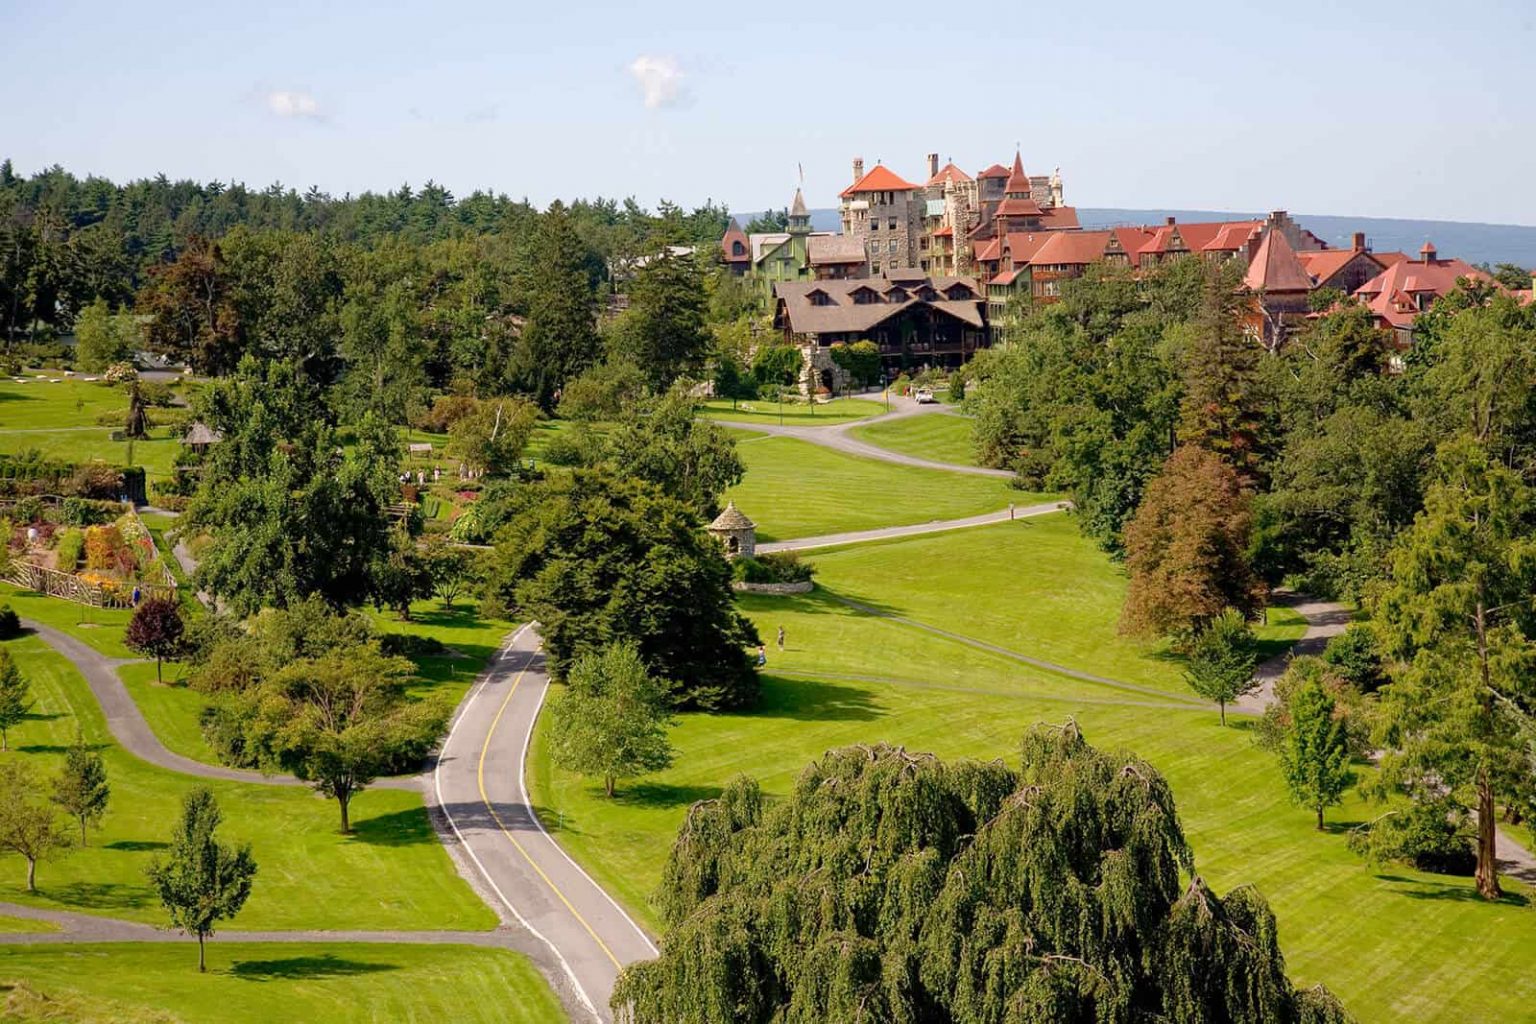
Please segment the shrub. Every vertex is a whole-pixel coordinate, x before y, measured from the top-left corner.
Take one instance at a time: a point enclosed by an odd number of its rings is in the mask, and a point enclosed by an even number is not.
[[[21,626],[19,616],[9,605],[0,605],[0,640],[8,640],[19,636],[21,632]]]
[[[83,532],[77,528],[69,528],[63,532],[57,546],[57,567],[63,572],[72,572],[77,566],[83,552],[85,540]]]
[[[46,511],[46,505],[40,497],[30,496],[19,500],[13,508],[13,518],[16,523],[25,526],[41,522],[45,519]]]
[[[749,583],[779,584],[808,582],[813,578],[814,570],[810,564],[800,562],[796,553],[791,551],[764,554],[754,558],[738,558],[733,563],[733,572],[737,580]]]
[[[1349,848],[1373,861],[1392,860],[1407,862],[1424,871],[1462,876],[1472,876],[1477,865],[1472,840],[1473,827],[1470,812],[1449,798],[1416,801],[1352,832],[1348,839]]]
[[[965,378],[963,370],[956,370],[949,378],[948,390],[950,400],[957,403],[963,401],[965,394]]]
[[[464,417],[474,412],[477,406],[477,400],[467,395],[450,394],[439,396],[434,402],[431,408],[417,413],[412,419],[412,425],[417,429],[433,433],[446,434],[454,424]]]
[[[1334,669],[1336,673],[1361,692],[1375,692],[1384,682],[1382,663],[1375,636],[1367,626],[1358,623],[1351,625],[1341,634],[1330,639],[1321,656],[1323,661]]]
[[[85,554],[87,569],[96,572],[114,572],[126,576],[136,568],[137,563],[132,551],[115,524],[88,527],[85,534]]]
[[[71,496],[64,499],[61,511],[61,520],[64,525],[79,527],[95,525],[111,522],[120,511],[116,503]]]
[[[117,499],[122,489],[122,472],[104,462],[95,461],[78,466],[63,488],[70,495],[107,500]]]
[[[447,647],[440,641],[433,637],[402,633],[386,633],[381,636],[379,642],[381,651],[387,655],[414,658],[441,655],[447,653]]]

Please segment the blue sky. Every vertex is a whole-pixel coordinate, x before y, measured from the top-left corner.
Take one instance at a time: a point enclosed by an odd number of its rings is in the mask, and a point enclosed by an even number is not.
[[[1536,224],[1536,89],[1528,72],[1536,49],[1536,5],[1515,2],[1246,4],[1205,2],[911,3],[902,0],[818,5],[712,2],[367,4],[341,0],[258,4],[0,2],[0,151],[27,172],[52,164],[122,179],[153,174],[355,192],[435,179],[460,195],[482,186],[537,201],[602,194],[694,204],[710,197],[742,210],[788,203],[801,164],[811,205],[833,206],[856,154],[917,178],[931,150],[971,171],[1010,158],[1016,141],[1034,174],[1061,167],[1069,201],[1077,205],[1290,211]]]

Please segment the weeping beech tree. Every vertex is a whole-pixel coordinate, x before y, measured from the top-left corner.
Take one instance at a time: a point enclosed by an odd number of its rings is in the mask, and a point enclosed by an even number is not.
[[[1165,780],[1146,762],[1094,750],[1072,723],[1035,729],[1025,737],[1020,771],[1000,763],[948,762],[885,745],[831,751],[805,770],[788,799],[768,806],[754,781],[738,778],[717,799],[692,806],[666,866],[657,902],[668,929],[659,958],[626,969],[612,1003],[621,1020],[643,1024],[823,1024],[827,1021],[908,1024],[1022,1024],[1035,1021],[1346,1022],[1351,1018],[1325,989],[1298,991],[1286,976],[1273,915],[1257,891],[1242,887],[1220,898],[1199,879]]]

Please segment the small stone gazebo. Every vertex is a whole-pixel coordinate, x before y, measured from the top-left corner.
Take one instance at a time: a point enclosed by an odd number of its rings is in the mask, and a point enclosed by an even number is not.
[[[732,500],[708,527],[708,531],[720,540],[724,547],[727,558],[753,557],[755,552],[755,524],[735,506]]]

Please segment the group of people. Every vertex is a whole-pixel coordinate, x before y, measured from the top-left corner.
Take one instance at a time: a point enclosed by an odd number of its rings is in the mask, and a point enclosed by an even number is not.
[[[785,649],[786,639],[786,634],[784,626],[780,625],[777,630],[777,636],[776,641],[778,651],[782,653]],[[766,665],[767,659],[765,645],[760,644],[757,650],[757,659],[756,664],[760,667]]]

